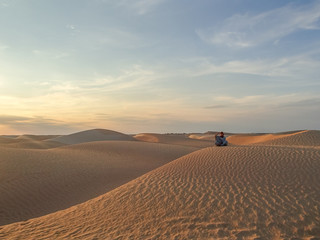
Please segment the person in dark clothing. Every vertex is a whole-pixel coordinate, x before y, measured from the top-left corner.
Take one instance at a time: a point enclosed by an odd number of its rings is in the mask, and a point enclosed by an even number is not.
[[[227,146],[228,144],[228,143],[225,137],[223,132],[219,132],[221,133],[217,133],[215,136],[215,141],[216,139],[215,144],[217,146]]]

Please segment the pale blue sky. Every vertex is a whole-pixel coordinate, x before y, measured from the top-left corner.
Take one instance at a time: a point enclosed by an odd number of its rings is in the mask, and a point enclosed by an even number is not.
[[[0,134],[18,134],[22,133],[45,134],[64,134],[92,128],[105,128],[128,133],[151,132],[202,132],[210,130],[222,130],[232,132],[273,132],[300,129],[319,129],[320,109],[320,1],[247,0],[42,0],[0,0]]]

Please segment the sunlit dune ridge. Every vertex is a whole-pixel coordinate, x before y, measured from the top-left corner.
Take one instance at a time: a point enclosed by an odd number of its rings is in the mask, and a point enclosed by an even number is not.
[[[279,145],[275,146],[259,145],[220,147],[211,147],[196,151],[171,162],[109,192],[79,205],[52,214],[22,222],[0,227],[0,235],[7,239],[165,239],[253,239],[257,238],[268,239],[288,239],[292,238],[309,239],[316,239],[320,237],[320,149],[312,142],[311,146],[300,146],[300,140],[295,140],[296,146]],[[290,135],[296,139],[297,135],[304,142],[311,138],[317,141],[319,131],[307,131]]]
[[[236,145],[249,145],[253,144],[264,145],[273,145],[296,146],[320,146],[320,131],[313,130],[309,131],[303,130],[305,131],[301,131],[289,133],[265,134],[239,134],[233,135],[227,138],[230,143]]]

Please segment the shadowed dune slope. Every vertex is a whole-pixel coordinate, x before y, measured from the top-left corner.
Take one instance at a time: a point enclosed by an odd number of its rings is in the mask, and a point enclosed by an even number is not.
[[[60,136],[56,138],[51,139],[48,141],[54,141],[66,144],[76,144],[95,141],[105,141],[109,140],[120,141],[134,141],[135,139],[131,136],[118,132],[109,130],[101,129],[91,129],[93,130],[88,130],[68,135],[64,136]]]
[[[24,220],[36,217],[69,207],[96,197],[137,177],[155,168],[163,165],[177,158],[196,150],[196,148],[170,145],[146,143],[134,141],[107,141],[105,142],[93,142],[46,150],[16,149],[0,147],[0,225]]]
[[[158,143],[172,144],[176,145],[189,146],[200,148],[210,147],[214,145],[214,143],[215,142],[201,139],[195,139],[189,138],[189,134],[163,134],[145,133],[141,133],[143,134],[138,134],[134,136],[134,138],[140,141]]]
[[[146,174],[108,193],[77,206],[42,217],[23,222],[0,227],[0,236],[6,239],[160,239],[252,239],[256,238],[267,239],[284,239],[297,238],[310,239],[314,237],[320,237],[320,150],[316,148],[305,148],[277,146],[242,146],[220,148],[216,147],[203,149],[178,159]]]

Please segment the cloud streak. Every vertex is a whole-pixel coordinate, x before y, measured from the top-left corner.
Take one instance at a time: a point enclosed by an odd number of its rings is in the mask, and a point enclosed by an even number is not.
[[[8,115],[0,115],[0,126],[5,128],[10,129],[10,133],[19,134],[31,133],[36,134],[64,134],[69,133],[80,130],[82,128],[78,124],[72,123],[65,123],[65,122],[52,119],[49,119],[38,116],[39,117],[12,116]],[[5,134],[7,133],[2,133]]]
[[[308,5],[301,7],[290,4],[280,8],[265,12],[256,15],[248,14],[241,15],[237,14],[225,20],[221,26],[217,26],[207,29],[198,29],[196,32],[201,39],[208,43],[216,45],[225,45],[229,47],[240,48],[246,48],[268,43],[274,43],[286,36],[300,30],[310,30],[319,29],[320,9],[320,5],[319,1],[315,1]]]
[[[113,4],[118,7],[130,10],[133,14],[138,15],[144,15],[150,12],[156,8],[159,5],[167,1],[168,0],[119,0],[115,1],[111,0],[99,0],[102,2],[106,3]]]
[[[132,10],[137,14],[140,15],[144,15],[148,13],[154,9],[157,6],[161,4],[167,0],[139,0],[135,1],[129,0],[119,0],[121,1],[117,1],[120,6],[128,8]]]
[[[260,109],[266,110],[270,111],[283,109],[308,108],[320,109],[320,97],[316,95],[295,94],[277,95],[268,94],[264,95],[256,95],[240,97],[236,97],[225,95],[215,97],[214,100],[215,104],[204,107],[207,109],[225,109],[229,111],[228,109],[234,109],[242,111],[242,109],[249,109],[252,113]]]
[[[278,58],[279,59],[253,59],[247,60],[243,59],[239,60],[234,60],[221,63],[214,63],[210,58],[194,59],[194,68],[187,74],[197,77],[221,73],[226,74],[243,74],[256,75],[273,78],[277,77],[277,81],[288,79],[292,83],[297,83],[303,81],[305,85],[305,79],[308,79],[309,84],[313,84],[317,83],[317,78],[320,66],[320,61],[312,57],[305,54],[295,56]]]

